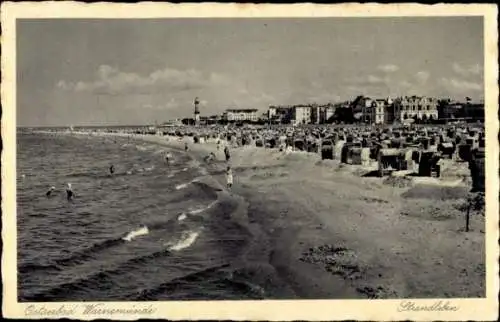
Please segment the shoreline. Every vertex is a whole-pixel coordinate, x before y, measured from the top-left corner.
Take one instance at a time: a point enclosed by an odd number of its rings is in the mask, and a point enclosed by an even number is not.
[[[281,278],[294,290],[298,298],[307,299],[332,298],[421,298],[444,297],[485,297],[484,232],[484,216],[472,217],[472,231],[466,234],[460,231],[463,221],[461,214],[456,208],[464,194],[460,186],[438,186],[432,191],[424,193],[418,189],[420,183],[402,185],[390,184],[379,178],[363,178],[355,174],[352,167],[340,165],[338,161],[321,161],[318,155],[296,152],[288,154],[275,150],[253,147],[231,148],[231,159],[235,180],[233,190],[235,194],[242,197],[248,204],[247,218],[250,225],[257,225],[268,239],[271,251],[269,261]],[[131,135],[131,139],[144,141],[182,150],[186,138],[165,140],[165,136]],[[190,143],[188,153],[198,161],[210,152],[215,152],[220,161],[223,157],[222,151],[217,151],[215,142],[198,144]],[[214,178],[225,187],[224,178],[214,174]],[[114,133],[97,135],[114,136],[130,136]],[[431,250],[427,245],[440,245]]]

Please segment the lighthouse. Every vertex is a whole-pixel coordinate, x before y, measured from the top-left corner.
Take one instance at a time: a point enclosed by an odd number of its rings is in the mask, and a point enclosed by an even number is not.
[[[197,96],[194,101],[194,115],[195,125],[198,126],[200,122],[199,102],[199,98]]]

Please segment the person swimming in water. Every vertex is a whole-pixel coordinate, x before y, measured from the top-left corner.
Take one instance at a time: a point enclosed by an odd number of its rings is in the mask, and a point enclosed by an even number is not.
[[[51,197],[52,192],[56,189],[55,188],[54,186],[51,186],[49,190],[46,192],[46,196],[47,198]]]
[[[68,183],[67,186],[66,190],[67,196],[67,200],[69,201],[73,200],[74,197],[74,193],[71,186],[71,183]]]

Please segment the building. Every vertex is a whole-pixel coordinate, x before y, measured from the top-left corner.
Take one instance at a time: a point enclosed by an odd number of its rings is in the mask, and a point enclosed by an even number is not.
[[[321,120],[320,115],[321,115],[321,111],[323,108],[323,106],[320,106],[316,104],[314,104],[310,106],[310,112],[311,118],[310,123],[315,124],[320,124]]]
[[[336,108],[334,105],[328,104],[328,105],[323,108],[325,109],[322,109],[322,114],[320,118],[321,119],[321,123],[325,123],[329,122],[331,118],[335,115]]]
[[[450,99],[440,99],[442,100],[438,100],[437,108],[438,112],[438,118],[441,120],[448,120],[452,119],[459,118],[464,115],[463,114],[463,107],[461,103],[453,101]]]
[[[329,103],[324,105],[318,105],[320,106],[314,105],[312,106],[311,115],[311,122],[314,124],[324,124],[330,121],[331,121],[331,119],[335,113],[335,107],[333,104]]]
[[[394,122],[395,117],[394,113],[393,102],[391,98],[385,99],[377,99],[373,100],[371,106],[368,110],[371,114],[370,119],[372,124],[389,124]]]
[[[438,112],[437,108],[438,100],[434,98],[426,97],[413,96],[409,97],[405,96],[395,100],[395,119],[398,121],[403,122],[406,120],[411,119],[423,121],[432,120],[438,120]]]
[[[170,127],[181,126],[183,124],[181,119],[172,119],[174,120],[169,120],[158,126],[160,128],[166,128]]]
[[[372,112],[373,105],[372,107],[373,101],[371,98],[363,96],[358,96],[351,104],[352,113],[355,119],[364,123],[368,123],[369,124],[373,123],[374,112]]]
[[[485,116],[485,107],[484,102],[476,103],[467,102],[466,104],[463,104],[463,116],[470,119],[477,120],[484,120]]]
[[[300,105],[295,105],[297,106],[293,106],[291,119],[291,123],[294,125],[305,124],[310,124],[311,122],[311,108],[310,106]]]
[[[292,117],[292,114],[293,108],[290,106],[269,106],[268,111],[268,118],[269,122],[274,123],[283,124],[289,124]]]
[[[372,123],[377,124],[384,124],[385,122],[385,112],[387,104],[387,100],[383,99],[376,99],[372,102],[371,113],[371,117]]]
[[[200,119],[200,124],[203,125],[210,125],[217,124],[221,119],[222,118],[218,115],[212,115],[208,116],[201,116]]]
[[[256,109],[228,109],[223,113],[223,118],[225,121],[232,122],[238,121],[239,122],[244,121],[253,122],[257,122],[259,118],[257,114],[258,110]]]
[[[323,124],[330,120],[335,114],[336,106],[330,103],[329,104],[323,105],[314,104],[286,106],[269,106],[267,114],[269,122],[283,124],[292,124],[296,125],[301,124]]]

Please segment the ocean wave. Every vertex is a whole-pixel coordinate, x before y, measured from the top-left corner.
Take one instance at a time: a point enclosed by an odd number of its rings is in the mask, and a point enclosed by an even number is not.
[[[207,210],[213,207],[217,202],[216,200],[205,207],[200,208],[192,210],[189,211],[189,214],[198,214]]]
[[[201,281],[205,280],[211,276],[216,275],[221,270],[230,267],[230,264],[223,264],[216,266],[210,267],[203,270],[192,273],[187,274],[181,277],[176,278],[172,280],[161,284],[154,288],[144,290],[136,294],[129,295],[128,298],[139,300],[152,300],[156,299],[158,295],[165,293],[172,293],[168,291],[173,291],[177,288],[184,283],[188,282],[192,282]]]
[[[187,182],[187,183],[180,184],[175,187],[176,191],[177,190],[185,189],[190,183],[191,185],[191,182]]]
[[[123,243],[123,239],[119,238],[114,239],[109,239],[102,242],[96,243],[90,247],[80,250],[76,251],[69,256],[64,258],[54,260],[55,263],[60,266],[67,266],[75,264],[79,264],[88,260],[97,255],[98,252],[105,250]]]
[[[149,232],[149,230],[147,226],[145,226],[130,232],[125,236],[122,239],[129,242],[133,239],[140,236],[147,235]]]
[[[61,268],[56,265],[50,264],[43,264],[29,263],[25,263],[27,264],[22,264],[18,266],[18,273],[22,275],[25,275],[30,274],[37,271],[61,271]]]
[[[130,259],[121,263],[117,266],[111,269],[106,269],[99,272],[95,273],[53,286],[43,291],[32,294],[21,296],[21,300],[35,302],[51,300],[59,300],[71,298],[81,298],[78,293],[81,292],[87,293],[93,290],[99,290],[103,288],[112,289],[117,286],[115,280],[116,276],[122,276],[128,272],[133,271],[140,266],[150,262],[152,260],[162,258],[171,254],[168,250],[163,250]]]
[[[186,231],[188,232],[184,232],[181,236],[180,239],[175,242],[171,243],[168,243],[164,246],[167,246],[169,251],[179,251],[186,248],[190,247],[196,240],[198,237],[200,233],[200,231]]]

